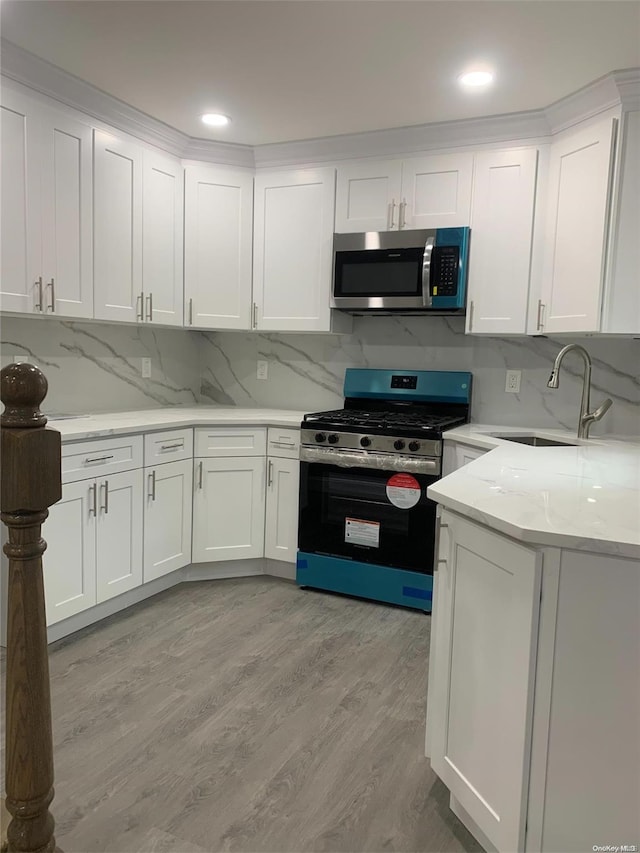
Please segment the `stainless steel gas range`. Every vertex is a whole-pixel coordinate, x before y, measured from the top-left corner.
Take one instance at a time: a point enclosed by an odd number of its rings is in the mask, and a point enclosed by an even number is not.
[[[301,469],[298,554],[296,576],[297,584],[431,611],[436,506],[426,495],[427,488],[441,476],[442,432],[469,420],[472,377],[468,372],[348,369],[345,378],[345,404],[343,409],[306,415],[301,425]]]

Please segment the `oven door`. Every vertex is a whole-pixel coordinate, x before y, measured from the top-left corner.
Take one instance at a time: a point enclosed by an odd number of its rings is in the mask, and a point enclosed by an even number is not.
[[[439,478],[439,474],[426,474],[415,471],[393,471],[370,467],[336,465],[323,461],[301,461],[300,474],[299,551],[337,557],[428,574],[433,574],[436,504],[426,497],[426,488]]]

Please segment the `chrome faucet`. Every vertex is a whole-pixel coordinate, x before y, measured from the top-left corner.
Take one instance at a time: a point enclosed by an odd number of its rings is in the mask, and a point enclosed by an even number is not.
[[[561,363],[567,353],[574,351],[582,357],[584,364],[583,386],[580,413],[577,432],[577,437],[587,439],[591,425],[602,418],[614,402],[610,398],[606,398],[600,406],[593,412],[589,412],[590,402],[591,371],[592,365],[589,354],[582,346],[575,344],[568,344],[557,355],[547,386],[553,389],[559,388],[559,371]]]

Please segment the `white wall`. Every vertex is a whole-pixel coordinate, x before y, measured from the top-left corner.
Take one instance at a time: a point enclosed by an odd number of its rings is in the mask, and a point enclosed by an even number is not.
[[[192,405],[199,400],[199,358],[197,337],[188,331],[121,325],[15,317],[3,317],[0,328],[2,365],[12,362],[15,356],[27,356],[44,371],[49,383],[49,391],[42,410],[49,413],[77,413],[139,409],[175,404]],[[152,372],[150,380],[141,377],[141,357],[151,357]]]
[[[470,370],[474,377],[472,416],[476,422],[500,424],[576,428],[581,394],[582,361],[570,354],[564,362],[558,391],[545,387],[555,355],[568,340],[551,340],[544,338],[479,338],[464,335],[464,319],[452,317],[356,317],[352,336],[229,333],[201,334],[202,400],[228,405],[285,407],[317,411],[342,405],[344,372],[349,366],[411,369]],[[589,337],[581,341],[593,358],[592,401],[593,408],[607,395],[615,402],[601,423],[593,425],[592,434],[612,433],[627,435],[640,435],[640,340]],[[523,370],[520,394],[504,393],[506,368]],[[256,380],[256,359],[269,361],[268,381]]]

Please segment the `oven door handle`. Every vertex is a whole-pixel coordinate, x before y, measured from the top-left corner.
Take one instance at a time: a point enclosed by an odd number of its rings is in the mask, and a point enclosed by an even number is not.
[[[441,462],[440,457],[435,458],[411,457],[343,450],[334,450],[328,451],[322,448],[310,447],[300,447],[300,460],[304,462],[331,465],[346,468],[353,468],[370,469],[393,472],[404,472],[439,476],[441,471]]]

